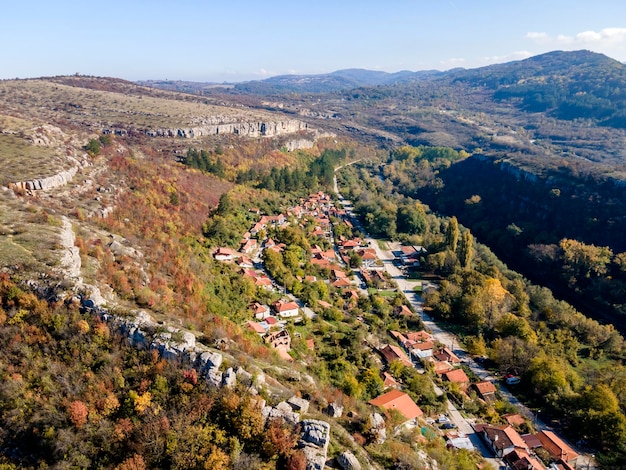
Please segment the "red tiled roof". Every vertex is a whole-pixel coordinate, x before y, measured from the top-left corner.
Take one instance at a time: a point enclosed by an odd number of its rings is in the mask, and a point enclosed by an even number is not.
[[[292,301],[290,302],[282,302],[278,301],[280,302],[275,302],[273,305],[274,308],[278,313],[290,310],[294,310],[299,308],[298,304]]]
[[[492,382],[486,381],[485,381],[473,384],[474,386],[481,395],[483,395],[496,392],[496,388]]]
[[[400,413],[408,420],[424,415],[422,411],[414,401],[405,393],[398,390],[392,390],[370,401],[369,404],[388,410],[396,409]]]
[[[406,333],[406,337],[411,340],[416,341],[428,341],[432,339],[432,335],[423,330],[422,330],[418,332],[410,332]]]
[[[579,455],[569,446],[551,431],[544,430],[536,434],[537,438],[541,441],[542,445],[551,455],[557,459],[561,459],[566,462],[569,462],[578,458]]]
[[[461,384],[468,383],[469,379],[465,373],[464,370],[459,368],[460,369],[455,369],[451,371],[444,373],[444,377],[450,382],[460,383]]]
[[[388,344],[379,350],[381,354],[382,354],[388,364],[396,360],[400,360],[401,362],[409,367],[413,367],[413,365],[409,358],[399,347]]]
[[[250,321],[246,321],[246,326],[251,330],[258,334],[265,334],[265,330],[258,322]]]
[[[510,425],[516,425],[520,426],[520,425],[524,424],[525,420],[520,414],[508,414],[503,416],[507,421]]]
[[[333,282],[331,285],[335,287],[347,287],[351,285],[350,281],[346,278],[340,278]]]

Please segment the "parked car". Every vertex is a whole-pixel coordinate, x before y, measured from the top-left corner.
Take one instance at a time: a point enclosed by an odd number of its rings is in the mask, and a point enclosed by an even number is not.
[[[437,422],[440,424],[446,423],[450,423],[450,419],[445,415],[440,415],[438,418]]]
[[[521,379],[511,374],[507,374],[509,375],[505,376],[505,381],[507,385],[515,385],[519,383],[520,383]]]
[[[456,427],[457,426],[453,423],[450,422],[446,423],[445,423],[440,426],[441,429],[455,429]]]

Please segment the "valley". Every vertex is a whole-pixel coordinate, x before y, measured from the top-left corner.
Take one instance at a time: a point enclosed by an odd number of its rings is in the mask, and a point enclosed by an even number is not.
[[[472,469],[485,465],[519,468],[623,468],[626,464],[626,347],[623,339],[626,271],[623,204],[624,138],[618,89],[608,98],[602,81],[623,81],[623,68],[604,56],[579,51],[547,54],[524,61],[472,70],[395,75],[350,70],[328,76],[292,77],[221,87],[166,81],[140,84],[100,77],[75,76],[0,81],[0,331],[6,347],[0,358],[0,463],[7,468],[158,468],[271,469],[376,468]],[[553,97],[556,78],[562,81],[562,94]],[[603,112],[583,114],[590,104]],[[498,445],[508,438],[516,451]]]

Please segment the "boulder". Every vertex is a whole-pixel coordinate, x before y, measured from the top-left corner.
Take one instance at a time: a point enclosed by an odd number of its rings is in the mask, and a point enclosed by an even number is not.
[[[293,409],[295,411],[299,412],[303,414],[306,414],[309,408],[309,402],[305,399],[294,396],[287,400],[287,402]]]
[[[348,450],[342,453],[337,457],[337,461],[341,467],[345,470],[361,470],[361,465],[354,454]]]
[[[200,372],[204,372],[209,370],[213,368],[218,368],[222,365],[223,357],[220,353],[207,351],[200,355],[198,367]]]
[[[299,414],[292,410],[290,405],[285,402],[280,402],[276,407],[264,406],[262,409],[262,415],[264,420],[273,419],[280,419],[284,420],[288,424],[296,425],[300,420]]]
[[[209,369],[206,375],[206,379],[209,384],[214,386],[219,388],[222,384],[223,376],[222,372],[218,369],[214,367]]]
[[[324,409],[324,413],[331,417],[336,418],[338,418],[342,416],[344,408],[338,404],[334,402],[332,402]]]
[[[384,418],[378,413],[374,413],[370,416],[372,427],[370,430],[370,434],[374,437],[376,444],[383,444],[386,439],[386,430]]]
[[[327,449],[330,438],[330,425],[326,422],[318,420],[309,419],[301,421],[302,429],[302,433],[301,442],[306,445],[313,445],[323,449]]]
[[[222,382],[222,386],[227,387],[232,387],[236,384],[237,380],[237,376],[232,367],[227,369],[223,375]]]
[[[307,462],[307,470],[324,470],[330,438],[330,425],[323,421],[309,419],[301,421],[302,434],[298,444],[305,454]]]

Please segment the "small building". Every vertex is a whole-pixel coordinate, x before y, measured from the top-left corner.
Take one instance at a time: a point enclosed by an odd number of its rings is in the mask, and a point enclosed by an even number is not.
[[[462,361],[451,351],[447,348],[440,348],[440,349],[433,353],[433,355],[437,360],[441,361],[445,361],[451,364],[458,364]]]
[[[246,321],[246,327],[250,330],[260,335],[261,336],[265,335],[266,331],[266,330],[260,323],[253,321]]]
[[[502,416],[504,417],[508,423],[509,424],[513,426],[522,426],[525,422],[526,421],[522,415],[518,414],[507,414]],[[529,445],[529,448],[533,449],[533,447]],[[524,436],[521,437],[524,439]]]
[[[504,460],[508,467],[515,470],[546,470],[546,468],[538,458],[525,449],[516,447],[513,451],[504,456]]]
[[[535,434],[541,443],[543,448],[556,460],[561,460],[571,465],[575,465],[579,455],[574,450],[555,434],[551,431],[545,430]]]
[[[243,239],[241,245],[240,252],[248,254],[252,252],[257,249],[257,240],[255,239]]]
[[[256,319],[260,320],[264,320],[265,319],[271,315],[269,306],[261,304],[259,302],[255,302],[249,306],[252,311]]]
[[[407,332],[405,337],[409,340],[414,341],[418,343],[421,342],[425,342],[432,341],[433,338],[432,335],[424,330],[420,330],[422,331],[414,332]]]
[[[453,432],[446,435],[446,445],[448,448],[461,449],[465,449],[471,451],[476,450],[470,439],[464,434]]]
[[[408,356],[399,347],[388,344],[383,347],[379,349],[379,351],[388,365],[397,360],[407,367],[413,367],[412,363]]]
[[[332,286],[336,288],[344,288],[349,287],[351,286],[351,282],[346,278],[340,278],[331,283]]]
[[[253,268],[254,264],[252,260],[248,257],[244,255],[238,258],[235,262],[239,267],[246,269]]]
[[[478,424],[474,426],[475,431],[484,439],[496,456],[501,458],[518,448],[528,451],[529,450],[525,442],[516,430],[509,425],[505,426],[496,426],[485,424]]]
[[[412,317],[414,315],[412,311],[411,311],[409,307],[404,304],[400,306],[396,306],[393,311],[396,316],[408,318]]]
[[[443,374],[443,378],[449,382],[456,383],[460,385],[461,390],[465,390],[469,385],[470,382],[464,370],[460,368],[449,371]]]
[[[423,415],[422,411],[416,403],[405,393],[398,390],[392,390],[374,399],[369,402],[371,405],[380,407],[386,410],[396,410],[408,420],[411,420],[419,417]]]
[[[236,252],[233,250],[229,248],[223,247],[219,247],[214,253],[214,258],[219,261],[229,261],[233,260],[234,257]]]
[[[453,366],[449,363],[446,361],[434,361],[433,367],[434,371],[437,375],[441,375],[452,370]],[[432,359],[432,357],[431,357],[427,359]]]
[[[479,397],[488,403],[492,403],[496,401],[496,393],[497,389],[493,383],[488,381],[482,381],[471,385],[476,391]]]
[[[325,301],[321,300],[317,300],[318,305],[325,309],[330,309],[333,307],[332,304],[329,303]]]
[[[385,389],[390,388],[396,388],[400,385],[398,383],[392,375],[388,372],[384,372],[380,375],[383,380],[383,385]]]
[[[299,307],[296,302],[290,301],[281,300],[274,303],[273,307],[276,313],[281,317],[285,318],[299,316]]]

